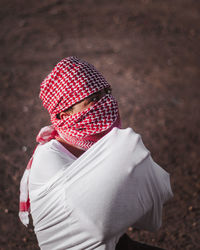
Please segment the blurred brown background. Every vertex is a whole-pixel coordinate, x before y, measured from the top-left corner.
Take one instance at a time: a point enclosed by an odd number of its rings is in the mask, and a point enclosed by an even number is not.
[[[40,83],[58,61],[69,55],[76,55],[94,64],[112,85],[114,94],[119,101],[123,127],[129,126],[142,135],[143,141],[152,154],[154,159],[171,174],[172,187],[174,192],[174,199],[167,203],[164,210],[162,227],[157,233],[150,233],[143,231],[133,231],[129,233],[134,240],[169,249],[200,249],[199,235],[200,231],[200,205],[199,201],[200,187],[200,177],[198,149],[200,120],[199,116],[200,40],[200,1],[192,0],[89,0],[50,0],[46,1],[24,0],[0,0],[0,7],[0,86],[1,116],[0,131],[1,135],[0,196],[0,249],[39,249],[31,226],[28,230],[18,221],[18,208],[19,182],[28,160],[31,155],[35,145],[35,138],[39,129],[49,123],[48,114],[42,108],[38,96]]]

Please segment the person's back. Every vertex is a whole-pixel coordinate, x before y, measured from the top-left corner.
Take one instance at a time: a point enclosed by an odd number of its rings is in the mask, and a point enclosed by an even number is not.
[[[93,66],[84,61],[70,56],[60,62],[42,83],[40,96],[51,117],[52,125],[42,129],[37,137],[38,145],[28,165],[21,182],[20,218],[24,224],[28,223],[28,218],[29,203],[35,231],[41,249],[74,249],[78,250],[85,249],[105,249],[110,250],[115,249],[118,240],[126,231],[129,226],[150,230],[155,230],[160,227],[162,219],[162,207],[165,201],[172,196],[169,175],[152,160],[150,153],[144,146],[140,136],[131,129],[120,129],[120,120],[117,104],[111,93],[111,88],[102,75],[95,70]]]

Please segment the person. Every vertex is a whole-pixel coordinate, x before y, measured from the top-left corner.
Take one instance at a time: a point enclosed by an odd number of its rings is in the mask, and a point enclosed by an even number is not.
[[[44,106],[49,112],[52,124],[41,129],[36,139],[38,144],[26,168],[20,184],[20,209],[19,216],[23,224],[27,226],[29,222],[29,212],[31,213],[34,228],[40,249],[64,249],[79,250],[85,249],[114,250],[120,238],[130,226],[151,231],[158,229],[161,225],[163,204],[172,196],[169,174],[154,162],[149,152],[144,145],[140,135],[134,132],[131,128],[121,129],[120,117],[117,102],[111,92],[111,87],[102,75],[90,63],[73,56],[65,58],[58,63],[49,75],[45,78],[40,87],[40,97]]]

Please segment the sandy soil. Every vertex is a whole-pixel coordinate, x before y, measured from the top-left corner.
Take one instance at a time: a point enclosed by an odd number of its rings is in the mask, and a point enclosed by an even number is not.
[[[107,1],[101,0],[65,0],[32,1],[0,0],[0,20],[1,24],[0,35],[0,86],[1,116],[0,131],[1,135],[0,196],[0,249],[38,249],[32,226],[27,230],[19,221],[17,216],[18,208],[19,181],[29,158],[35,146],[35,137],[40,127],[49,123],[48,114],[42,109],[38,96],[40,82],[61,58],[71,55],[76,55],[94,64],[112,85],[114,94],[118,98],[122,117],[123,127],[129,126],[142,135],[144,143],[152,153],[153,158],[171,174],[172,187],[174,192],[174,198],[165,205],[162,228],[157,233],[149,233],[145,231],[133,231],[129,233],[134,240],[168,249],[184,249],[191,250],[200,249],[199,235],[200,231],[200,205],[199,201],[200,187],[200,160],[198,155],[200,118],[199,113],[199,86],[200,72],[199,68],[200,12],[200,2],[193,0],[162,0],[113,0]]]

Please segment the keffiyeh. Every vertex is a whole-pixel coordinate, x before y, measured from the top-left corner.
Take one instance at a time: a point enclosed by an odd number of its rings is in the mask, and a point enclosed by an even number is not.
[[[83,111],[70,116],[63,120],[57,119],[57,114],[58,114],[91,95],[103,89],[110,88],[110,86],[103,76],[94,68],[94,66],[82,60],[75,57],[69,57],[64,59],[59,63],[56,66],[53,70],[41,84],[40,98],[42,99],[43,105],[49,112],[51,117],[51,121],[55,129],[61,137],[67,141],[84,149],[87,149],[95,143],[100,138],[99,134],[111,128],[114,123],[118,126],[119,124],[119,116],[117,102],[111,94],[107,94],[92,107]]]

